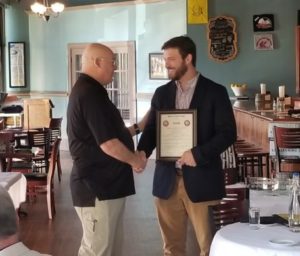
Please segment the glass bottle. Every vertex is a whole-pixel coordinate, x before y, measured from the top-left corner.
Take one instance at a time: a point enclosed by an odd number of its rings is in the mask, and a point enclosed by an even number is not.
[[[288,217],[289,223],[289,229],[294,232],[300,232],[300,197],[299,178],[299,173],[293,173],[292,184],[292,185],[290,193],[290,197],[289,214],[289,219]]]
[[[273,106],[272,107],[274,112],[277,112],[277,103],[275,98],[273,101]]]

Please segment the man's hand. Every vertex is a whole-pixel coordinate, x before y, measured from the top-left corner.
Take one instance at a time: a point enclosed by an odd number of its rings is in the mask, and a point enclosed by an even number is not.
[[[192,167],[196,167],[197,164],[196,163],[192,153],[191,150],[188,150],[187,152],[186,150],[178,161],[181,166],[184,165],[190,166]]]
[[[135,163],[132,167],[135,172],[139,173],[143,171],[144,170],[147,163],[147,160],[146,155],[144,151],[136,151],[135,153],[136,159]]]

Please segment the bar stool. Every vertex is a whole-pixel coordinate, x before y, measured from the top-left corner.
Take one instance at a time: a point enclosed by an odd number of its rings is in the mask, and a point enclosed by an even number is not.
[[[262,177],[266,176],[268,177],[270,176],[269,169],[269,152],[268,152],[257,146],[248,142],[242,140],[238,140],[234,145],[235,150],[237,158],[237,164],[239,169],[239,173],[242,180],[243,180],[248,176],[255,176]],[[265,166],[266,173],[265,176],[263,170]]]

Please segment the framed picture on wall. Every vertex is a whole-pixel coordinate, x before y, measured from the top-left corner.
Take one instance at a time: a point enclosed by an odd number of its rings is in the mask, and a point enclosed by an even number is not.
[[[273,38],[272,34],[255,34],[254,37],[254,49],[257,50],[272,50],[274,49],[273,42]]]
[[[9,70],[9,87],[14,88],[19,88],[26,87],[25,72],[25,43],[23,42],[9,42],[8,45],[8,50]]]
[[[167,70],[165,66],[165,62],[163,58],[163,53],[149,53],[149,79],[156,80],[167,80],[168,78]]]
[[[272,14],[261,14],[259,15],[254,15],[253,18],[253,28],[254,32],[263,31],[274,31],[274,15]]]

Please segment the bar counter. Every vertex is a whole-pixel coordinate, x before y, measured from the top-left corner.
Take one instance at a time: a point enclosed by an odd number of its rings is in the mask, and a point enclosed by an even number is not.
[[[288,115],[288,108],[284,111],[274,111],[272,108],[272,102],[269,103],[259,104],[253,100],[234,100],[232,101],[237,127],[238,137],[243,139],[258,146],[267,151],[270,152],[270,155],[274,155],[273,127],[274,125],[284,127],[300,127],[300,118],[292,117]]]
[[[251,113],[252,115],[257,116],[270,121],[279,122],[300,122],[300,118],[292,117],[288,115],[288,109],[290,108],[287,108],[283,111],[274,111],[272,108],[272,102],[264,103],[257,103],[253,100],[232,100],[232,102],[234,110],[238,110],[238,111]]]

